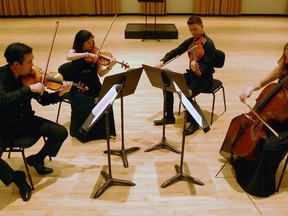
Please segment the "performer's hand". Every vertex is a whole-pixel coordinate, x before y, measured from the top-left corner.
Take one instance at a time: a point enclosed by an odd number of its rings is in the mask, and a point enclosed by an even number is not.
[[[251,95],[254,89],[252,86],[247,87],[244,91],[243,91],[239,97],[241,102],[245,102],[247,98],[249,98]]]
[[[43,94],[45,90],[45,86],[40,82],[37,82],[37,83],[29,85],[29,86],[31,90],[31,92],[38,93],[41,95]]]
[[[114,67],[116,63],[116,59],[114,58],[112,58],[108,66],[110,69],[110,70]]]
[[[157,68],[162,68],[164,64],[164,63],[165,62],[161,61],[154,66]]]
[[[67,81],[63,81],[62,84],[62,86],[59,92],[58,93],[58,94],[60,97],[66,93],[69,92],[73,84],[72,82]]]
[[[194,59],[192,62],[191,60],[190,66],[193,72],[198,76],[200,76],[201,75],[201,71],[199,67],[199,65]]]
[[[99,57],[100,56],[96,53],[97,54],[90,53],[89,52],[89,56],[91,54],[93,57],[93,63],[96,63],[98,61]]]

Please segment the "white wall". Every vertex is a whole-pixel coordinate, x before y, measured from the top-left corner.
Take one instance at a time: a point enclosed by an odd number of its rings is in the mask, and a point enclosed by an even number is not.
[[[285,14],[285,12],[287,5],[287,0],[242,0],[242,14]],[[194,9],[194,0],[166,0],[167,6],[167,13],[170,14],[187,14],[192,13],[194,12],[193,7]],[[120,0],[121,2],[121,13],[126,14],[139,14],[141,10],[140,9],[140,3],[136,0]]]

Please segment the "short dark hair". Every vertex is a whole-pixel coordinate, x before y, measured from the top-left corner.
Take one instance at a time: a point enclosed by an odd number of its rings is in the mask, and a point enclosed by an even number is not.
[[[73,45],[73,49],[77,52],[83,52],[82,47],[84,43],[85,42],[91,38],[91,36],[94,40],[94,37],[92,33],[86,30],[80,30],[75,36],[74,42]]]
[[[193,24],[197,24],[202,25],[203,24],[202,20],[199,16],[195,15],[192,15],[187,21],[187,23],[188,25]]]
[[[32,53],[32,48],[29,46],[25,44],[17,42],[10,44],[6,49],[4,55],[4,56],[6,59],[7,63],[8,63],[11,65],[16,61],[20,63],[21,64],[23,64],[24,56],[25,55],[31,53]]]

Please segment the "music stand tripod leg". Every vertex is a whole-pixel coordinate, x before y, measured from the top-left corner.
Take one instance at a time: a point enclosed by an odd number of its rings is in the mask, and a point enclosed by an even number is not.
[[[173,177],[164,182],[161,186],[161,188],[164,188],[177,182],[181,180],[184,180],[191,183],[203,186],[205,184],[198,179],[183,173],[183,163],[185,147],[185,134],[187,118],[187,111],[185,108],[184,113],[184,121],[183,125],[182,142],[181,156],[180,163],[180,167],[179,165],[175,165],[176,172],[177,174]]]
[[[165,148],[176,153],[180,154],[181,152],[175,147],[171,145],[166,142],[165,132],[166,118],[166,110],[167,92],[166,87],[164,87],[163,92],[164,103],[163,104],[163,123],[162,138],[161,142],[152,146],[149,147],[144,151],[147,152],[158,149],[163,148]]]
[[[110,187],[115,185],[124,186],[135,186],[135,183],[126,180],[116,179],[112,177],[111,161],[110,148],[110,138],[109,119],[109,114],[108,110],[106,110],[105,115],[106,134],[107,146],[108,165],[108,167],[109,173],[105,172],[106,171],[101,171],[101,174],[104,178],[106,182],[100,187],[96,193],[95,192],[94,198],[97,198],[105,191]]]
[[[133,147],[126,149],[125,150],[124,141],[124,120],[123,98],[123,94],[122,89],[120,93],[121,95],[121,132],[122,140],[121,138],[122,143],[121,148],[120,150],[111,149],[110,152],[111,155],[116,155],[121,157],[123,162],[123,166],[126,168],[129,167],[128,158],[127,160],[127,155],[140,149],[139,147]],[[107,151],[104,151],[104,153],[107,153]]]

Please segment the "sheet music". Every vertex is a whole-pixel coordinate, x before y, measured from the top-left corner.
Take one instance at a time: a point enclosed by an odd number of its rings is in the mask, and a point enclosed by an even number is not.
[[[203,128],[209,127],[208,123],[207,123],[206,119],[203,119],[201,115],[198,112],[187,98],[180,89],[177,84],[173,81],[173,84],[176,91],[181,101],[184,106],[193,117],[198,124]]]
[[[119,92],[122,87],[122,84],[114,84],[110,89],[96,105],[92,110],[90,114],[80,129],[81,132],[83,133],[87,132],[100,117],[107,108],[108,107],[112,104],[117,97]]]

